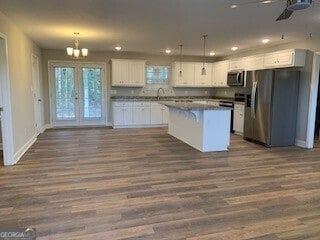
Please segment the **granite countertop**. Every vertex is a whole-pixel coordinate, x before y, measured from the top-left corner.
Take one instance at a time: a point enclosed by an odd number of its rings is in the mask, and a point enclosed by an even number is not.
[[[206,101],[218,101],[222,100],[229,101],[234,101],[234,98],[224,98],[218,97],[220,98],[214,98],[207,96],[168,96],[160,97],[160,99],[159,99],[155,96],[112,96],[111,99],[113,101],[176,101],[174,100],[185,101],[195,100]]]
[[[163,102],[158,102],[161,104],[165,105],[165,106],[179,109],[191,111],[189,110],[231,110],[231,108],[215,106],[208,104],[203,104],[188,102],[178,102],[167,101]]]

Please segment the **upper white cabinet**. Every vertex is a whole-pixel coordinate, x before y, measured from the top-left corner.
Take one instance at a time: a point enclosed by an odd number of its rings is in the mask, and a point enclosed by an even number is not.
[[[290,67],[302,67],[305,65],[306,51],[307,50],[299,49],[289,49],[291,50],[280,51],[271,53],[264,56],[264,67],[267,68],[271,68]]]
[[[212,86],[215,87],[227,87],[227,74],[229,70],[229,61],[219,61],[221,62],[216,62],[212,64]]]
[[[112,82],[112,86],[134,87],[141,87],[145,86],[145,73],[146,61],[144,60],[135,60],[115,59],[111,59],[111,64]]]
[[[180,76],[180,62],[174,62],[172,66],[172,86],[177,87],[190,87],[194,86],[195,80],[195,64],[191,62],[182,62],[181,65],[181,70],[182,74]]]
[[[247,67],[247,63],[246,58],[241,58],[243,59],[230,60],[229,65],[229,69],[230,71],[235,70],[243,70],[241,69],[245,70]]]
[[[245,59],[246,63],[246,67],[245,70],[249,71],[258,70],[264,69],[264,57],[262,56],[251,56],[253,57],[248,57]]]
[[[212,87],[212,64],[210,63],[195,63],[195,84],[193,85],[200,87]],[[203,66],[203,64],[206,70],[206,75],[201,75]]]

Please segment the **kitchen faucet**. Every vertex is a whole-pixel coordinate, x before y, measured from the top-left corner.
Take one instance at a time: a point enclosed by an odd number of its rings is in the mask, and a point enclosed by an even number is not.
[[[157,91],[157,97],[158,101],[160,98],[160,90],[162,90],[163,96],[165,94],[164,89],[160,87]]]

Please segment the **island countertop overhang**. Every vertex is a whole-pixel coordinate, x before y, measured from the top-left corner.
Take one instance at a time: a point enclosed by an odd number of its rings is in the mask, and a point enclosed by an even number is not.
[[[231,110],[231,108],[226,107],[214,106],[209,104],[205,104],[189,102],[176,102],[162,101],[164,102],[159,102],[159,104],[165,105],[165,106],[178,109],[189,111],[192,110],[214,110]]]

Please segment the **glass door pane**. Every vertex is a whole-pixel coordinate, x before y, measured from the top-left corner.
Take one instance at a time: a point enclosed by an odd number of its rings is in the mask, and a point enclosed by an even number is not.
[[[77,117],[75,93],[75,69],[71,67],[54,67],[54,79],[55,101],[55,122],[62,121],[76,121]]]
[[[103,120],[103,97],[102,87],[101,68],[88,67],[84,67],[82,70],[82,99],[81,110],[82,120],[88,124],[89,120],[93,125]]]

